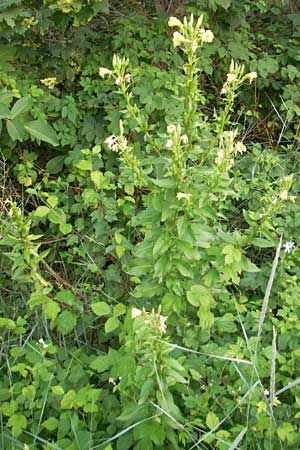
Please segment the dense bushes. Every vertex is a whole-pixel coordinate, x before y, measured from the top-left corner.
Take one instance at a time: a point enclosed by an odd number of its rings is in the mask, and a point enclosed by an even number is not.
[[[298,164],[297,17],[294,6],[277,1],[243,2],[238,1],[174,2],[169,20],[163,2],[129,2],[120,9],[117,2],[95,1],[8,1],[0,7],[0,23],[2,34],[0,77],[1,163],[1,318],[0,397],[1,449],[142,449],[242,448],[257,449],[298,448],[299,339],[298,324],[299,259],[297,246],[298,214]]]

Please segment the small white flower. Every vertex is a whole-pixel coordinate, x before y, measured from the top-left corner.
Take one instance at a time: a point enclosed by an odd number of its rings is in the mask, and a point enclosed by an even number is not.
[[[184,144],[187,144],[188,142],[188,136],[187,135],[183,135],[182,137],[181,135],[181,139]]]
[[[111,376],[108,380],[108,383],[115,385],[116,385],[116,384],[113,378]]]
[[[188,200],[190,200],[191,196],[191,194],[187,194],[180,192],[179,191],[176,195],[176,198],[179,200],[183,199]]]
[[[167,317],[160,315],[159,320],[160,321],[159,330],[162,334],[166,333],[166,329],[167,329],[166,325]]]
[[[100,77],[104,78],[106,75],[111,74],[111,70],[110,70],[106,68],[103,67],[99,68],[99,73]]]
[[[285,253],[290,253],[295,246],[295,242],[293,241],[289,241],[284,244],[284,249]]]
[[[39,341],[38,341],[42,348],[44,349],[48,348],[49,345],[45,343],[44,339],[42,338],[40,338]]]
[[[257,73],[255,72],[251,72],[248,74],[250,81],[250,83],[255,79],[257,78]]]
[[[173,140],[172,139],[168,139],[166,143],[166,147],[169,148],[171,148],[173,145]]]
[[[131,317],[134,319],[142,314],[142,311],[141,310],[137,308],[133,308],[131,312]]]
[[[111,135],[104,141],[108,148],[114,152],[118,152],[119,147],[118,142],[118,140],[116,136],[115,135]]]
[[[214,35],[211,30],[208,30],[200,29],[200,33],[202,42],[209,43],[211,43],[213,41],[214,37]]]
[[[267,396],[269,396],[270,393],[269,390],[265,389],[264,391],[264,395]]]
[[[224,95],[228,93],[228,87],[224,85],[220,92],[220,95]]]
[[[132,75],[128,73],[126,75],[125,73],[124,79],[126,83],[130,83],[132,80]]]
[[[238,142],[237,142],[235,146],[236,152],[240,153],[241,154],[245,153],[247,150],[246,146],[240,141]]]
[[[123,78],[119,76],[119,77],[116,78],[115,83],[117,86],[120,86],[124,80]]]
[[[175,17],[169,17],[168,24],[168,26],[172,27],[181,26],[182,24],[179,19],[178,19]]]

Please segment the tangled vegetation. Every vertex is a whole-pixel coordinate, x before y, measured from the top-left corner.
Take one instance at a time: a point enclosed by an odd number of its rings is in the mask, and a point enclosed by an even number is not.
[[[2,0],[0,7],[0,299],[0,448],[6,450],[85,450],[300,449],[299,285],[300,259],[298,246],[299,212],[299,62],[300,10],[296,1],[271,0],[147,1],[84,0]]]

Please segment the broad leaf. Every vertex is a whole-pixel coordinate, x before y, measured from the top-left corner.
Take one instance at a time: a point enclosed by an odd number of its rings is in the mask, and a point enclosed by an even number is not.
[[[39,140],[42,141],[46,142],[54,146],[58,146],[59,144],[57,135],[54,129],[46,122],[42,120],[37,120],[30,122],[25,125],[25,129],[30,133],[30,135]]]

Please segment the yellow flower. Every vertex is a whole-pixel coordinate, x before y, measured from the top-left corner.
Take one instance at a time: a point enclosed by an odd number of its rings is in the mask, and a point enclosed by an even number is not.
[[[51,77],[53,78],[48,78],[40,79],[40,82],[46,86],[50,89],[53,89],[57,83],[57,81],[56,77]]]
[[[176,47],[180,45],[185,42],[186,42],[186,38],[181,34],[178,32],[174,32],[173,37],[173,43],[174,47]]]
[[[245,153],[247,150],[246,146],[240,141],[236,143],[235,148],[236,152],[240,153],[241,154]]]
[[[168,21],[168,25],[171,27],[181,26],[183,24],[175,17],[170,17]]]

